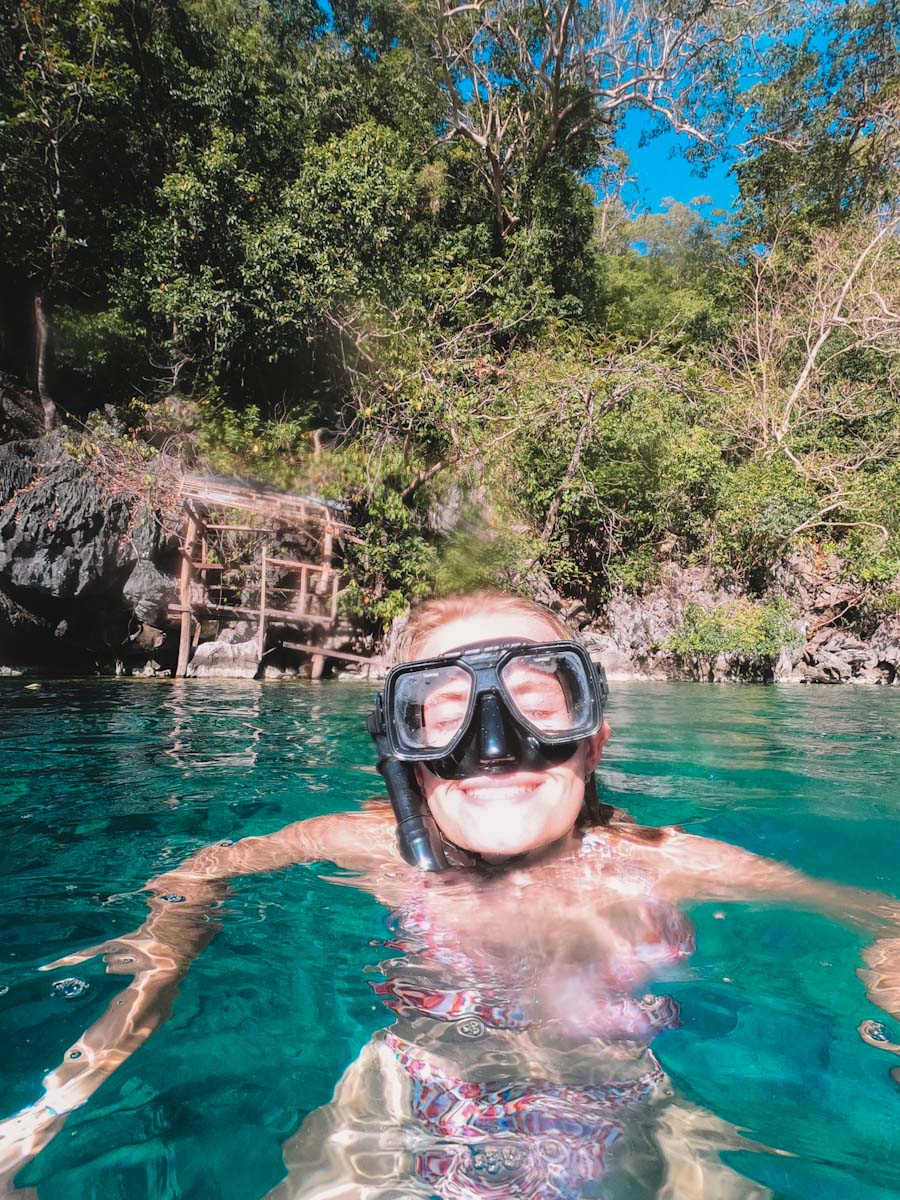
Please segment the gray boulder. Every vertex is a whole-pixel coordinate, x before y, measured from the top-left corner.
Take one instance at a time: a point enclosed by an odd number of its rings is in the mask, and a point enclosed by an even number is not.
[[[143,559],[138,561],[129,575],[122,589],[122,598],[139,621],[150,626],[162,625],[166,623],[168,605],[174,601],[176,593],[176,583],[171,577],[163,573],[149,560]]]
[[[0,511],[0,579],[19,589],[63,600],[97,595],[122,586],[136,555],[126,536],[130,522],[129,506],[124,498],[106,493],[79,463],[66,454],[60,439],[53,434],[34,444],[34,453],[27,482],[9,490],[11,485],[26,477],[20,442],[0,447],[0,476],[8,483]]]
[[[0,375],[0,443],[20,439],[32,439],[40,436],[44,429],[44,415],[40,403],[33,395],[22,391],[5,376]]]
[[[236,643],[227,643],[219,641],[198,644],[188,668],[188,676],[200,678],[233,678],[254,679],[259,669],[258,643],[254,640]]]

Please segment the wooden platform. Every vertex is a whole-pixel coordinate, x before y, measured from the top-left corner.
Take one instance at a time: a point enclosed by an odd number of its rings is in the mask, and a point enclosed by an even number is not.
[[[181,565],[178,603],[169,607],[170,615],[181,625],[176,677],[186,676],[194,647],[198,644],[202,617],[256,618],[257,659],[278,645],[312,655],[311,677],[321,677],[326,656],[366,663],[372,660],[319,646],[313,633],[325,640],[337,630],[343,544],[360,541],[344,518],[344,507],[337,503],[240,481],[184,476],[180,487],[186,522],[181,537]],[[310,561],[271,553],[286,536],[310,549]],[[295,631],[306,632],[302,640],[292,640]],[[245,602],[248,593],[257,597],[254,605]],[[240,520],[233,514],[250,514]]]

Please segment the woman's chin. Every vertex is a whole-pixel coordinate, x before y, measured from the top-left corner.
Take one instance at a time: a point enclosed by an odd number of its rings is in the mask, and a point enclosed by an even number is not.
[[[576,789],[563,787],[549,775],[535,777],[520,773],[509,777],[470,780],[438,786],[428,797],[428,803],[434,818],[448,840],[464,849],[489,857],[513,857],[540,850],[556,841],[572,828],[580,810],[582,796]]]
[[[498,818],[489,822],[468,823],[464,834],[457,843],[464,848],[489,858],[500,858],[517,856],[542,848],[556,840],[561,834],[552,827],[522,825],[521,820],[516,823],[510,815],[505,820]]]

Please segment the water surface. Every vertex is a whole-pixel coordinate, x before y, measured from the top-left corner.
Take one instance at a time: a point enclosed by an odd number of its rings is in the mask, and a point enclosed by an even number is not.
[[[123,984],[94,960],[73,972],[91,986],[73,1000],[55,996],[38,964],[136,927],[146,914],[141,884],[209,841],[269,832],[292,820],[355,806],[381,788],[363,726],[373,689],[354,684],[128,681],[43,682],[37,690],[0,680],[0,835],[4,849],[0,997],[2,1116],[38,1098],[40,1078]],[[255,1200],[282,1177],[280,1143],[310,1110],[328,1101],[337,1078],[374,1031],[389,1020],[365,981],[373,943],[385,938],[385,911],[364,893],[329,883],[315,867],[239,880],[220,934],[190,970],[170,1021],[108,1081],[19,1179],[38,1187],[41,1199]],[[871,1007],[855,974],[863,935],[814,915],[752,905],[694,906],[699,945],[687,977],[664,984],[681,1005],[684,1028],[663,1032],[653,1047],[674,1084],[688,1099],[787,1155],[737,1152],[731,1164],[784,1198],[858,1200],[900,1197],[900,1090],[887,1074],[897,1060],[863,1044],[855,1032],[861,1018],[882,1018],[890,1038],[900,1040],[899,1026]],[[900,692],[892,690],[765,688],[677,684],[619,684],[610,705],[614,733],[601,770],[606,799],[649,824],[675,823],[791,863],[811,874],[900,897]]]

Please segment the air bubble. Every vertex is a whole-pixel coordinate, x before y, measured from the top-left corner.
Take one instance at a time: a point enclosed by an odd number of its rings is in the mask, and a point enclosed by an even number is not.
[[[73,999],[84,993],[91,986],[85,981],[74,977],[62,979],[52,983],[52,990],[53,994],[65,999]]]

